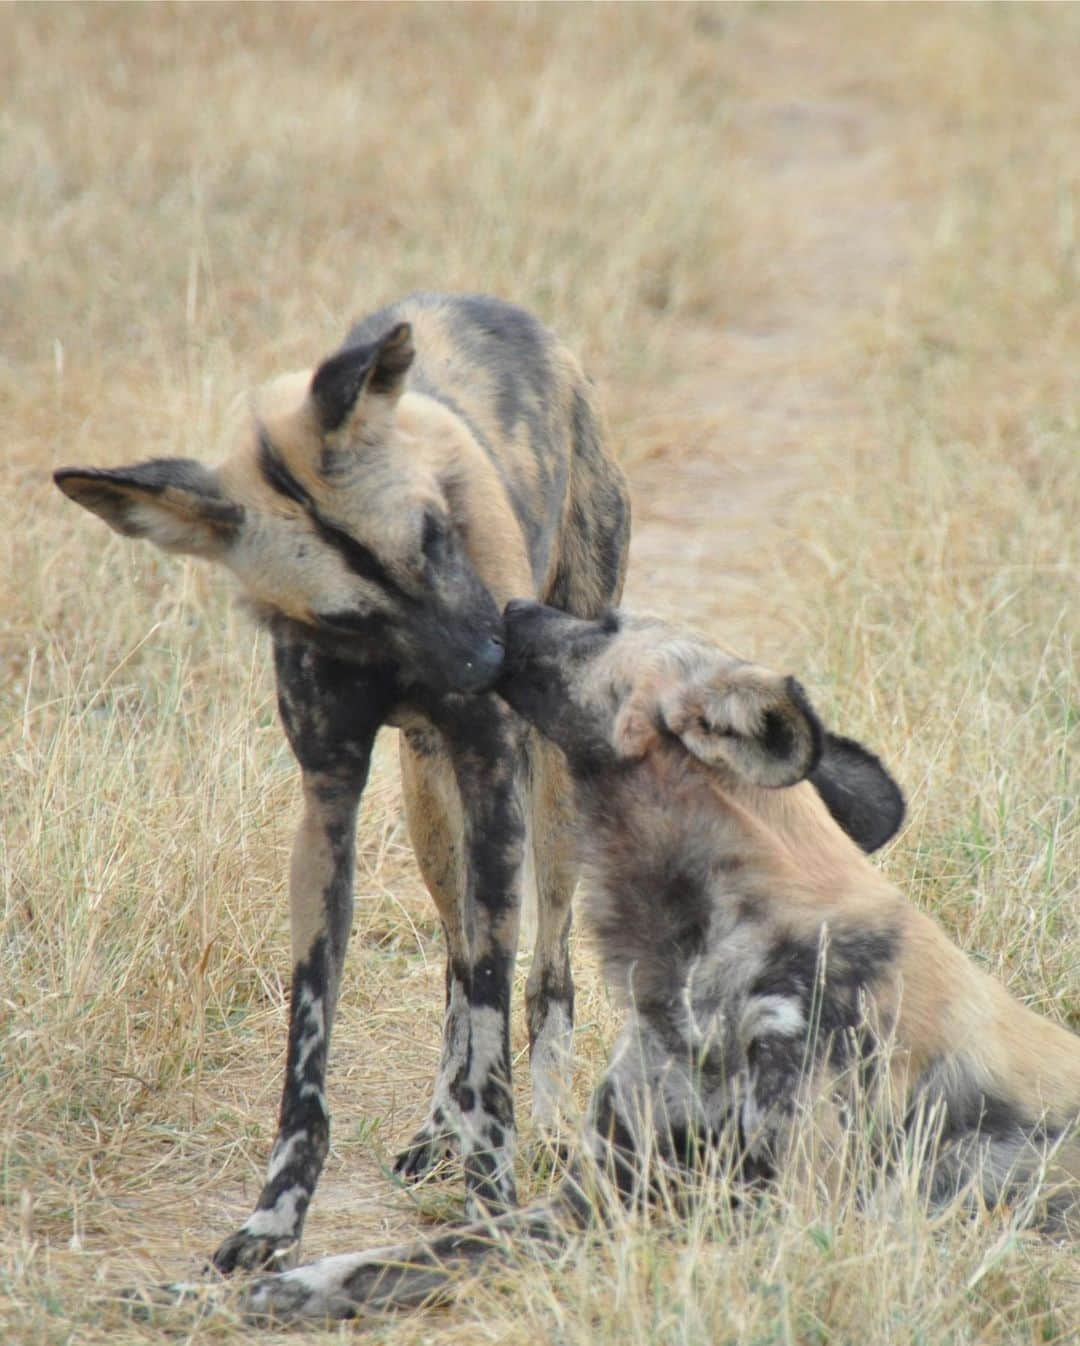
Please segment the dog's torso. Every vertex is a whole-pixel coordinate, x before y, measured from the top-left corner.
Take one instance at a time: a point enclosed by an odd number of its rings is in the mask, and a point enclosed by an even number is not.
[[[913,908],[832,821],[816,792],[806,782],[779,792],[725,779],[664,744],[643,763],[578,782],[591,879],[588,904],[609,986],[623,991],[629,1017],[601,1094],[600,1132],[615,1108],[638,1149],[645,1149],[644,1130],[671,1134],[676,1152],[688,1130],[708,1135],[736,1129],[736,1144],[759,1170],[775,1171],[796,1114],[824,1095],[834,1102],[838,1130],[869,1107],[899,1135],[921,1113],[935,1130],[932,1186],[941,1197],[976,1179],[990,1202],[999,1199],[1054,1151],[1053,1170],[1080,1179],[1077,1147],[1069,1134],[1080,1116],[1080,1043],[1074,1034],[1024,1008],[962,954],[929,917]]]

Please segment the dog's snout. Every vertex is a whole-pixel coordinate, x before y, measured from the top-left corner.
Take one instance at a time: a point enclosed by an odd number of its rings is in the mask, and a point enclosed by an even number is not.
[[[477,662],[481,667],[495,671],[501,666],[504,656],[504,640],[501,633],[491,635],[478,651]]]
[[[539,603],[527,598],[516,598],[509,601],[505,606],[504,615],[505,619],[519,618],[541,607]]]

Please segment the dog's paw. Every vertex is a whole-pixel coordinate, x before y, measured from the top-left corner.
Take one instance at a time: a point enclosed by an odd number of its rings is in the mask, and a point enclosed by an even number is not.
[[[455,1169],[459,1151],[457,1135],[429,1119],[415,1134],[409,1144],[395,1159],[392,1171],[405,1182],[418,1182],[430,1176],[440,1177],[449,1176]]]
[[[565,1174],[571,1163],[573,1155],[573,1148],[567,1135],[554,1127],[539,1127],[524,1148],[527,1166],[538,1177],[544,1179],[558,1179]]]
[[[226,1275],[239,1271],[268,1270],[278,1271],[287,1270],[298,1264],[299,1240],[293,1235],[277,1235],[252,1233],[241,1229],[222,1242],[211,1258],[212,1269]]]

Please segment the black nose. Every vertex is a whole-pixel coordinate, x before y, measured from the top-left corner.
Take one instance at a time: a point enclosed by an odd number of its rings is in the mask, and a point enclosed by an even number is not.
[[[531,611],[538,610],[541,605],[533,600],[524,598],[511,599],[506,605],[504,611],[504,618],[510,618],[523,615]]]
[[[459,680],[461,690],[473,692],[486,690],[492,686],[502,669],[505,651],[502,637],[494,635],[472,652],[466,661]]]

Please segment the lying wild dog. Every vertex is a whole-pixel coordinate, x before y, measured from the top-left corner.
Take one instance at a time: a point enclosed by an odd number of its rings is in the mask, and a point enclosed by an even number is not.
[[[1052,1216],[1075,1215],[1080,1191],[1080,1150],[1070,1132],[1080,1115],[1080,1038],[1024,1008],[970,962],[870,864],[843,827],[888,837],[902,821],[900,794],[877,759],[855,743],[826,734],[798,684],[659,623],[622,616],[588,622],[530,602],[513,602],[505,613],[506,658],[498,689],[516,711],[564,751],[574,781],[585,864],[591,875],[589,908],[608,985],[625,1000],[627,1020],[607,1072],[593,1095],[588,1149],[626,1202],[648,1194],[647,1154],[677,1167],[694,1163],[710,1145],[737,1155],[742,1175],[765,1179],[789,1163],[796,1121],[811,1113],[822,1134],[814,1179],[829,1183],[855,1107],[879,1106],[882,1162],[911,1142],[926,1161],[926,1194],[938,1201],[969,1191],[993,1205],[1045,1179]],[[459,1269],[517,1241],[555,1242],[586,1215],[586,1193],[600,1189],[581,1165],[552,1202],[397,1249],[331,1258],[253,1283],[242,1300],[252,1314],[326,1317],[421,1303]],[[831,812],[807,781],[828,778]]]
[[[568,954],[569,907],[577,871],[567,833],[565,767],[490,690],[503,662],[501,608],[510,596],[527,592],[582,616],[598,614],[619,597],[624,571],[630,514],[623,475],[607,451],[592,386],[566,348],[529,314],[492,298],[424,294],[404,299],[360,321],[340,349],[314,371],[282,379],[258,395],[253,419],[233,453],[214,470],[190,460],[164,459],[116,469],[67,468],[55,474],[60,489],[124,534],[218,561],[233,572],[272,633],[281,719],[302,771],[304,810],[292,857],[290,888],[293,969],[286,1067],[278,1131],[254,1214],[213,1256],[220,1271],[289,1262],[329,1145],[325,1069],[344,953],[352,921],[355,823],[376,733],[383,724],[399,726],[406,810],[416,857],[443,921],[448,955],[443,1050],[430,1113],[396,1167],[406,1176],[420,1175],[460,1142],[469,1196],[485,1209],[514,1202],[508,1013],[527,837],[531,842],[539,908],[536,951],[526,992],[536,1114],[548,1121],[572,1027],[572,986]]]

